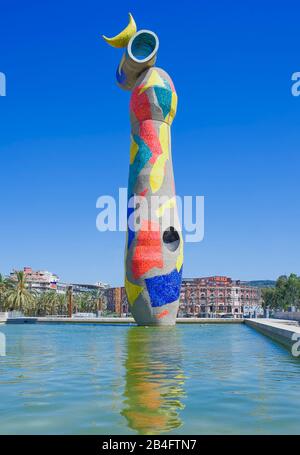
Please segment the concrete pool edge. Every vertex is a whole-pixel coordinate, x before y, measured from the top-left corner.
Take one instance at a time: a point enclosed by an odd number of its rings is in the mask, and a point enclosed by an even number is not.
[[[57,318],[39,317],[37,319],[37,323],[73,323],[77,324],[81,323],[92,324],[130,324],[136,324],[134,319],[129,317],[127,318],[120,317],[116,317],[108,318],[110,317],[100,318]],[[244,322],[244,319],[240,318],[235,319],[215,318],[177,318],[176,321],[177,324],[205,324],[209,323],[222,324],[234,324],[238,323],[240,324]]]
[[[286,321],[279,320],[273,319],[272,320],[268,319],[261,320],[255,319],[245,319],[244,321],[246,325],[253,328],[264,335],[280,343],[289,349],[297,342],[297,339],[300,339],[300,328],[297,324],[287,324]]]

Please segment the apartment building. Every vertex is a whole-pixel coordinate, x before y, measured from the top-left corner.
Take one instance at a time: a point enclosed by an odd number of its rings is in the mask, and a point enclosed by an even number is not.
[[[243,282],[239,280],[234,280],[228,277],[222,276],[212,276],[210,277],[183,279],[180,298],[179,315],[190,317],[192,316],[207,317],[233,317],[240,318],[246,316],[254,316],[262,313],[261,298],[261,288],[252,286],[247,282]]]
[[[23,271],[25,275],[29,290],[32,290],[39,293],[48,291],[53,290],[57,291],[57,286],[59,281],[59,277],[55,274],[51,272],[47,271],[35,271],[30,267],[24,267]],[[10,278],[14,281],[18,280],[17,279],[17,271],[13,270],[10,274]]]
[[[28,289],[36,292],[41,293],[49,291],[55,291],[58,293],[63,294],[71,287],[74,295],[91,292],[99,290],[105,290],[110,287],[107,283],[97,282],[96,284],[76,283],[65,283],[61,282],[59,276],[51,272],[47,271],[35,271],[30,267],[24,267],[23,271],[25,275],[27,284],[28,284]],[[17,273],[14,269],[10,274],[10,278],[16,282],[17,277],[16,274]]]

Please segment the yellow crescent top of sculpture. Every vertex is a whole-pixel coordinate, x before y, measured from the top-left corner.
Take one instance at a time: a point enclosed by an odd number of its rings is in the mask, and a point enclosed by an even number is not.
[[[113,47],[118,48],[123,48],[127,46],[132,36],[136,34],[137,28],[135,21],[130,12],[129,15],[129,22],[126,28],[117,35],[113,37],[109,38],[104,35],[102,35],[103,39],[110,45]]]

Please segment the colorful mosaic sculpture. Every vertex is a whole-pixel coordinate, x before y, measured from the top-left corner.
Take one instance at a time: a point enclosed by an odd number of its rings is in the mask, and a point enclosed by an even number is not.
[[[127,47],[117,70],[116,76],[118,84],[121,88],[132,91],[130,103],[131,137],[129,178],[128,187],[128,226],[125,261],[125,287],[133,316],[139,325],[174,325],[178,309],[182,276],[183,254],[183,242],[177,210],[172,160],[170,127],[175,116],[177,107],[177,95],[171,77],[160,68],[154,67],[159,43],[157,36],[153,32],[146,30],[137,31],[133,17],[129,14],[129,24],[120,34],[112,38],[103,37],[113,47]]]

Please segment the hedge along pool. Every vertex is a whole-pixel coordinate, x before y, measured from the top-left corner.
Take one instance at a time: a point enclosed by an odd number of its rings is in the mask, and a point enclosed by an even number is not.
[[[6,335],[7,357],[0,357],[0,434],[9,434],[299,434],[300,402],[299,386],[300,380],[300,360],[291,356],[289,351],[245,325],[236,324],[179,325],[172,328],[98,325],[48,324],[29,325],[6,325],[0,327],[0,331]]]

